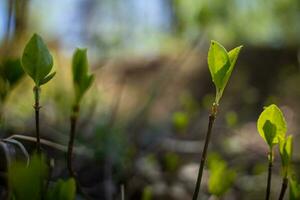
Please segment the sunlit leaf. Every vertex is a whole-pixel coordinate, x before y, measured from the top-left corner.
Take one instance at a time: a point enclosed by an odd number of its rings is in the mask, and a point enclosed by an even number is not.
[[[29,42],[27,44],[24,50],[21,62],[24,70],[34,81],[37,86],[40,86],[43,81],[50,72],[53,66],[53,59],[46,45],[40,36],[36,34],[34,34],[31,38]]]
[[[280,141],[278,140],[280,139],[284,139],[287,129],[285,120],[283,115],[281,111],[276,105],[272,104],[264,109],[264,110],[260,115],[257,122],[257,128],[259,133],[269,146],[271,148]]]
[[[240,46],[232,50],[228,53],[224,47],[219,43],[215,41],[212,40],[210,46],[208,54],[208,64],[212,79],[215,85],[216,89],[216,98],[215,100],[218,105],[218,103],[222,96],[224,90],[230,77],[236,62],[237,58],[242,47],[243,46]]]

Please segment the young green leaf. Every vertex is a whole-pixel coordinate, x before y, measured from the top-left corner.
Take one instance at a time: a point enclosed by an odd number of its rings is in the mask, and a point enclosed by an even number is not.
[[[54,75],[52,74],[47,77],[47,76],[50,72],[53,66],[53,59],[47,48],[46,44],[45,44],[40,36],[36,34],[34,34],[29,41],[26,46],[23,53],[22,60],[21,60],[24,71],[32,78],[36,85],[37,86],[39,86],[49,81]]]
[[[209,178],[208,187],[210,193],[219,197],[223,196],[230,188],[233,184],[236,177],[236,173],[235,171],[228,168],[227,164],[224,160],[220,158],[218,154],[210,154],[208,161],[209,174],[210,174]]]
[[[87,50],[85,49],[76,49],[73,56],[72,65],[73,79],[75,91],[76,103],[79,103],[84,94],[89,88],[94,80],[94,76],[88,74],[88,69]]]
[[[289,186],[290,190],[289,188],[290,191],[289,198],[291,200],[299,200],[300,198],[300,183],[295,180],[295,177],[293,177],[289,179],[289,183],[290,187]]]
[[[212,40],[211,43],[208,54],[208,64],[211,75],[216,88],[216,96],[215,103],[219,104],[218,103],[222,96],[224,90],[230,77],[236,62],[237,58],[242,47],[242,46],[237,47],[228,53],[224,47],[219,43],[215,41]]]
[[[261,136],[266,142],[269,145],[270,149],[276,144],[279,142],[279,139],[284,139],[287,129],[285,120],[283,115],[281,111],[276,105],[272,104],[264,109],[264,110],[260,115],[257,122],[257,127],[258,131]]]
[[[279,152],[281,157],[282,165],[284,170],[284,174],[287,174],[288,172],[288,167],[289,167],[292,156],[293,142],[293,138],[290,134],[287,138],[283,139],[279,139]]]
[[[73,200],[75,199],[76,191],[76,184],[74,179],[72,178],[69,179],[65,181],[61,180],[60,180],[57,182],[55,184],[52,188],[49,189],[46,196],[46,200]]]

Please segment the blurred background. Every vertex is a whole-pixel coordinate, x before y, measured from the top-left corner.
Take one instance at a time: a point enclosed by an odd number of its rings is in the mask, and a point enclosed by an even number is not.
[[[96,199],[119,199],[121,194],[120,187],[124,186],[126,199],[168,199],[172,200],[191,199],[193,192],[208,121],[208,115],[214,99],[214,88],[207,65],[207,52],[211,38],[217,40],[229,50],[240,45],[244,45],[233,73],[220,104],[220,108],[211,139],[210,152],[216,152],[209,158],[226,160],[226,165],[235,172],[234,180],[224,195],[222,199],[264,199],[267,171],[267,146],[256,131],[256,121],[264,106],[273,103],[278,104],[283,111],[288,125],[288,134],[294,135],[294,154],[293,163],[296,174],[300,174],[300,141],[298,124],[300,120],[300,76],[299,67],[300,51],[300,1],[296,0],[200,0],[42,0],[0,0],[0,135],[2,139],[15,134],[26,135],[34,135],[33,82],[25,76],[20,64],[20,59],[25,45],[33,33],[38,33],[46,42],[54,58],[54,69],[57,73],[56,77],[41,89],[41,130],[43,138],[63,145],[67,145],[69,129],[69,119],[73,98],[73,92],[71,74],[71,57],[76,47],[87,48],[91,70],[96,76],[96,81],[85,97],[82,106],[76,140],[76,145],[78,154],[75,158],[75,167],[87,192]],[[272,195],[277,198],[281,185],[280,166],[280,158],[276,149]],[[53,178],[67,176],[63,153],[49,149],[57,159]],[[208,186],[210,172],[209,167],[205,170],[200,199],[212,199]]]

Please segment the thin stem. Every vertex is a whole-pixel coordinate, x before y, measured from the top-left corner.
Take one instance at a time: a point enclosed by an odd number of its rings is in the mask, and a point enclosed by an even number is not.
[[[200,165],[198,173],[197,180],[195,188],[193,195],[193,200],[197,200],[200,188],[202,177],[204,167],[206,159],[208,147],[211,135],[213,124],[215,120],[217,112],[217,104],[214,103],[212,107],[212,110],[210,115],[209,116],[209,120],[207,132],[205,140],[205,142],[201,158]]]
[[[273,150],[271,149],[269,153],[269,159],[268,174],[267,184],[266,193],[266,198],[264,199],[269,200],[270,198],[271,182],[272,175],[273,159]]]
[[[288,178],[286,177],[284,177],[282,183],[281,192],[280,193],[279,200],[283,200],[284,198],[285,193],[288,186]]]
[[[72,113],[70,119],[70,126],[71,124],[70,131],[70,136],[68,145],[67,158],[67,165],[69,173],[70,176],[75,177],[75,173],[73,169],[72,161],[73,153],[73,149],[75,137],[76,127],[79,110],[79,106],[78,105],[74,105],[72,108]]]
[[[67,158],[67,165],[68,171],[70,176],[73,177],[76,183],[78,191],[85,199],[89,200],[90,198],[83,190],[81,185],[79,181],[76,173],[73,168],[72,157],[73,159],[73,149],[75,137],[77,121],[79,112],[79,105],[77,104],[72,107],[72,111],[70,119],[70,136],[68,145]]]
[[[35,110],[35,118],[36,134],[36,149],[39,155],[41,152],[40,137],[39,120],[39,112],[40,108],[41,108],[39,104],[40,94],[40,87],[36,86],[33,89],[34,94],[35,102],[34,106],[33,106]]]

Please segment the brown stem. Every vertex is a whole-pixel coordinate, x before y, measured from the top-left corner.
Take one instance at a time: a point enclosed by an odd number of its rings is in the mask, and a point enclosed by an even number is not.
[[[75,177],[75,173],[73,169],[72,163],[73,151],[74,142],[76,129],[77,119],[78,117],[79,107],[78,105],[74,105],[72,109],[72,113],[70,119],[70,126],[71,124],[70,131],[70,136],[68,145],[67,160],[67,165],[69,173],[70,176]]]
[[[39,155],[41,152],[40,137],[39,120],[39,112],[40,108],[41,108],[39,104],[40,94],[40,88],[37,86],[35,86],[33,90],[34,94],[35,102],[34,106],[33,106],[35,110],[35,118],[36,134],[36,149]]]
[[[266,194],[266,198],[264,199],[269,200],[270,198],[271,182],[272,175],[273,159],[273,150],[271,149],[269,153],[269,159],[268,174],[267,183]]]
[[[284,177],[282,183],[281,192],[280,193],[279,200],[283,200],[284,198],[285,193],[288,186],[288,178],[286,177]]]
[[[195,188],[193,195],[193,200],[197,200],[200,188],[202,177],[204,166],[205,164],[208,147],[211,135],[213,124],[215,120],[217,112],[217,104],[214,103],[212,107],[212,110],[210,115],[209,116],[209,120],[207,132],[205,140],[205,144],[203,150],[201,158],[200,165],[198,173],[197,180]]]
[[[67,165],[68,171],[70,176],[73,177],[76,183],[78,191],[86,200],[89,200],[90,198],[83,190],[81,185],[79,181],[76,173],[73,168],[72,157],[73,159],[73,149],[75,137],[77,121],[79,112],[79,105],[74,105],[72,108],[72,113],[70,119],[70,136],[68,145],[67,158]]]

